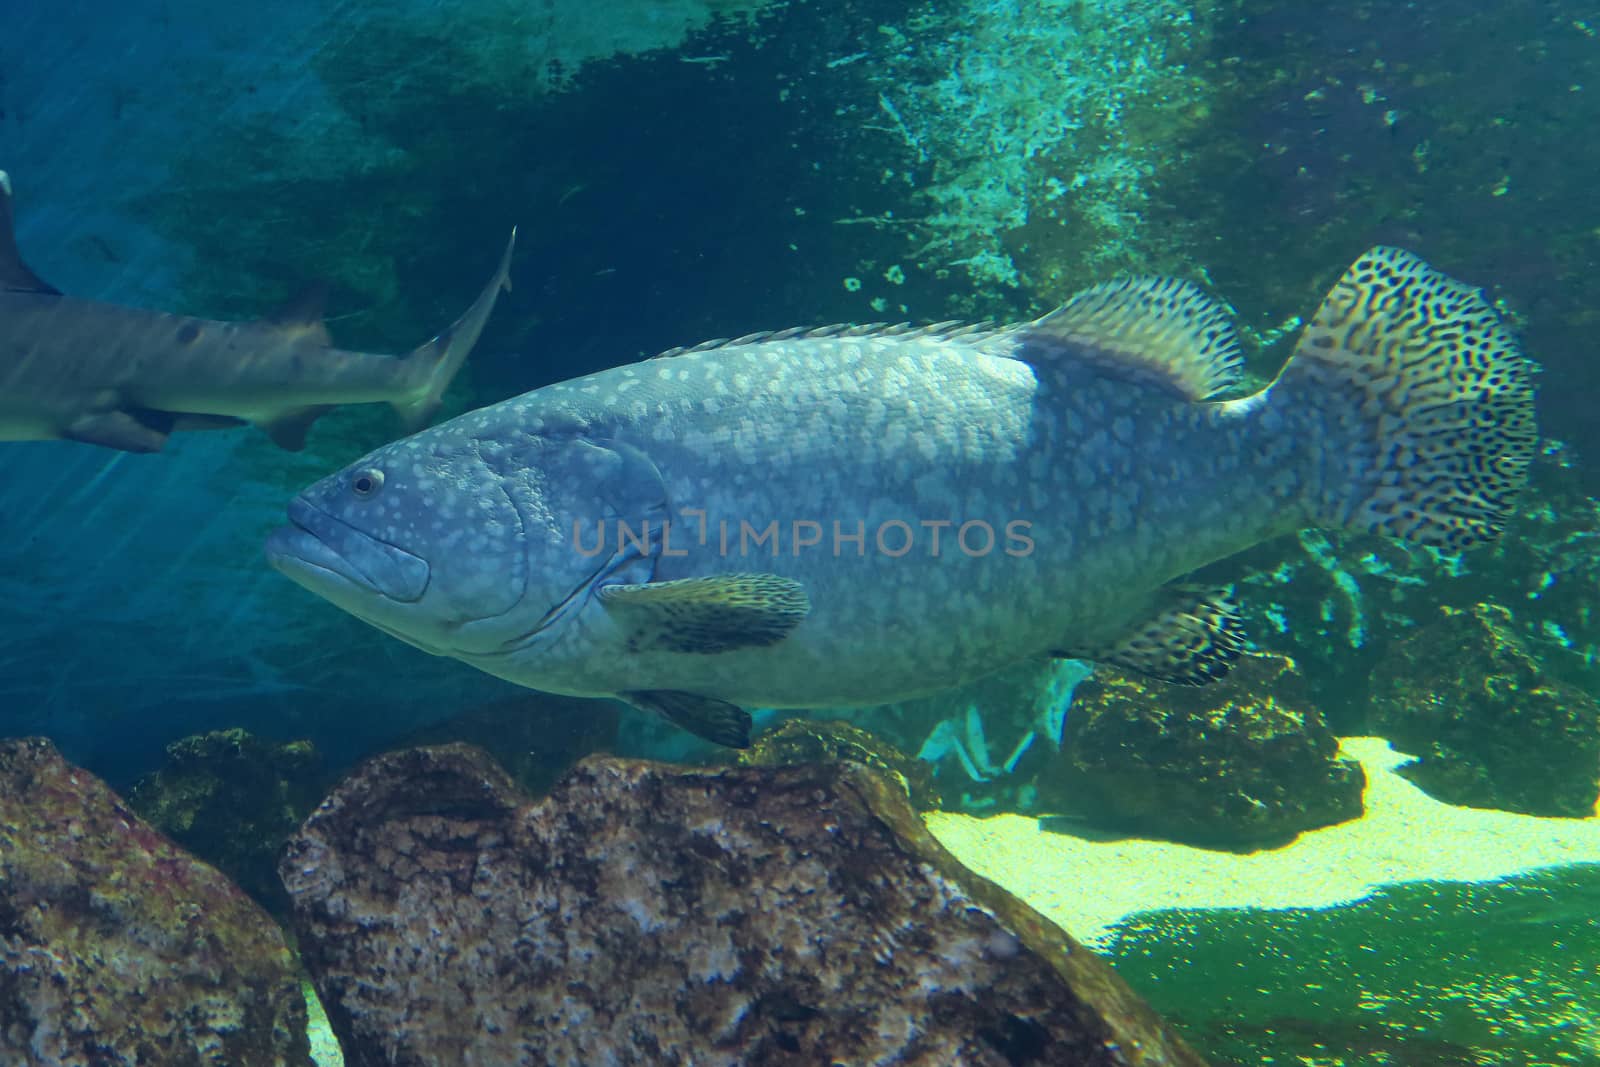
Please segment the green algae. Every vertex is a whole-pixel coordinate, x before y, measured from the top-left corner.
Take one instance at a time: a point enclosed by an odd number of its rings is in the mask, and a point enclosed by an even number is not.
[[[1138,915],[1119,926],[1108,952],[1118,972],[1163,1015],[1179,1026],[1216,1067],[1294,1064],[1312,1067],[1523,1067],[1592,1064],[1600,1060],[1600,864],[1552,869],[1491,883],[1418,883],[1385,888],[1359,903],[1328,909],[1177,911]]]

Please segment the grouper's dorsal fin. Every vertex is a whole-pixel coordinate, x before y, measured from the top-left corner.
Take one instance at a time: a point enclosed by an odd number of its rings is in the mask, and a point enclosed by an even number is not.
[[[1190,401],[1204,400],[1236,383],[1242,360],[1231,322],[1224,308],[1192,284],[1171,278],[1130,278],[1094,286],[1076,294],[1063,307],[1019,328],[1016,358],[1043,366],[1058,358],[1090,362],[1104,373],[1168,388]]]
[[[4,171],[0,171],[0,290],[60,295],[59,291],[39,278],[23,261],[15,241],[12,204],[12,189],[9,177]]]
[[[657,359],[765,343],[798,340],[873,338],[901,340],[928,339],[980,347],[1001,342],[1015,331],[1017,327],[989,322],[969,323],[958,319],[929,324],[898,323],[836,324],[813,327],[799,327],[757,332],[735,338],[720,338],[666,350],[651,358]]]
[[[324,321],[325,310],[329,289],[327,281],[315,281],[304,286],[276,310],[261,320],[264,324],[290,332],[309,334],[311,339],[325,345],[332,343]]]

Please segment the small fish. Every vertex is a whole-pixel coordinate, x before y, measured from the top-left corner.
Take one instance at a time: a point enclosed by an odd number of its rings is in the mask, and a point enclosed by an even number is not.
[[[1378,247],[1361,256],[1332,289],[1273,384],[1249,397],[1215,400],[1237,381],[1240,358],[1229,317],[1195,286],[1168,279],[1129,279],[1091,287],[1039,320],[1000,326],[852,327],[794,330],[706,344],[535,390],[382,447],[300,493],[266,546],[269,560],[293,580],[401,640],[531,688],[572,695],[618,697],[726,746],[748,745],[752,708],[860,706],[919,697],[1036,656],[1095,660],[1182,685],[1221,678],[1244,645],[1230,591],[1185,583],[1187,573],[1278,535],[1315,526],[1374,532],[1454,552],[1495,536],[1524,480],[1536,441],[1530,366],[1484,296],[1398,248]]]
[[[515,228],[496,272],[472,306],[449,329],[402,358],[334,349],[321,316],[325,287],[314,286],[265,319],[251,322],[220,322],[68,297],[40,279],[22,260],[14,238],[10,179],[0,170],[0,441],[67,439],[133,452],[159,452],[174,431],[222,428],[248,422],[261,426],[282,449],[299,450],[312,423],[327,410],[342,404],[387,402],[400,413],[410,431],[424,426],[483,329],[500,291],[510,288],[508,273]]]

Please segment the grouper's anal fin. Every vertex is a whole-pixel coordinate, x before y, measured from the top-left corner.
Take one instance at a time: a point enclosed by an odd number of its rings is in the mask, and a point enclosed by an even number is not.
[[[793,580],[774,575],[757,573],[726,575],[637,584],[619,584],[601,587],[598,599],[623,630],[628,652],[669,652],[707,654],[772,645],[784,639],[808,614],[811,606],[803,586]]]
[[[0,291],[26,292],[60,296],[60,291],[42,280],[23,261],[15,240],[12,204],[12,189],[9,177],[4,171],[0,171]]]
[[[622,699],[640,709],[660,714],[669,721],[701,738],[726,747],[740,749],[749,748],[753,723],[749,713],[734,704],[688,692],[656,690],[652,691],[629,691],[618,694]]]
[[[1200,686],[1223,678],[1246,647],[1238,609],[1229,588],[1176,585],[1159,589],[1149,611],[1123,633],[1097,646],[1077,646],[1051,651],[1052,656],[1105,663],[1174,684]]]

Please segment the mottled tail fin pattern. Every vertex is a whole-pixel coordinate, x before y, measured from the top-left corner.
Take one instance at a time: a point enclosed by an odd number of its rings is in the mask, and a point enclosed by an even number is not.
[[[1318,434],[1313,450],[1327,458],[1325,483],[1313,490],[1311,522],[1384,534],[1452,552],[1470,547],[1498,534],[1523,483],[1537,442],[1530,367],[1507,328],[1480,292],[1437,271],[1416,256],[1397,248],[1377,247],[1353,264],[1325,299],[1269,394],[1288,425]]]

